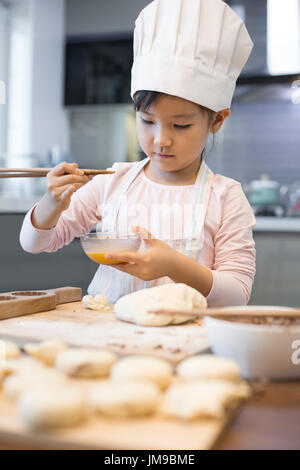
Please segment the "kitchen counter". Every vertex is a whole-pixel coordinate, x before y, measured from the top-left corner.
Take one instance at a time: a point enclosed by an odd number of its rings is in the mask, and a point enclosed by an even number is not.
[[[255,218],[257,223],[255,229],[254,227],[254,232],[300,232],[300,217],[267,217],[259,216]]]
[[[300,232],[300,217],[264,217],[260,216],[256,218],[257,223],[254,229],[255,232]],[[21,198],[16,198],[16,199],[0,196],[0,214],[24,214],[36,203],[37,203],[42,196],[25,196]]]

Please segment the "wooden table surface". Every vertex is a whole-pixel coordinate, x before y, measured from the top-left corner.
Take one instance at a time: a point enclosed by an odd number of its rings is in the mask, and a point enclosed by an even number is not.
[[[263,393],[255,395],[244,405],[216,443],[213,449],[223,450],[227,450],[231,449],[236,450],[256,449],[275,450],[300,450],[300,381],[293,381],[289,382],[270,382],[262,387]]]

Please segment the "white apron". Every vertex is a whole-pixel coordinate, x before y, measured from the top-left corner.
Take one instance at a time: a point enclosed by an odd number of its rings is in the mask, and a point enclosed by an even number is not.
[[[193,199],[192,222],[189,226],[184,228],[184,238],[178,239],[161,239],[166,243],[174,249],[194,260],[199,263],[200,253],[204,243],[204,224],[212,181],[213,173],[209,168],[203,160],[198,172],[193,191]],[[116,302],[120,297],[135,291],[168,283],[173,282],[169,277],[164,277],[154,280],[148,281],[144,281],[127,273],[118,270],[108,265],[100,265],[88,289],[89,295],[104,294],[107,296],[109,302]],[[102,232],[118,232],[117,227],[117,218],[122,201],[132,183],[143,169],[145,165],[149,162],[150,158],[146,158],[133,166],[124,176],[121,180],[117,189],[105,203],[111,205],[110,209],[106,211],[102,214]]]

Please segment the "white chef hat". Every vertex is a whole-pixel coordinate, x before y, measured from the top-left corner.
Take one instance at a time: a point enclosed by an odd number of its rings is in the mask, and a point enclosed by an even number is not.
[[[151,90],[177,96],[204,106],[214,111],[218,111],[230,107],[237,79],[249,56],[253,47],[253,43],[242,20],[227,4],[220,0],[154,0],[141,11],[135,23],[134,38],[134,60],[132,68],[131,97],[139,90]]]

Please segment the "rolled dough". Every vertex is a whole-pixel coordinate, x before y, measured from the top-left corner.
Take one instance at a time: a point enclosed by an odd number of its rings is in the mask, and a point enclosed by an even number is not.
[[[114,309],[116,317],[121,320],[145,326],[163,326],[171,324],[177,324],[182,323],[195,318],[181,315],[151,314],[146,311],[152,308],[157,310],[158,308],[165,309],[178,310],[206,308],[207,304],[206,298],[197,290],[185,284],[172,282],[164,285],[140,290],[124,296],[119,299],[115,304]]]
[[[4,379],[3,384],[3,389],[7,397],[13,400],[17,399],[21,393],[30,388],[39,386],[52,387],[67,384],[67,380],[65,376],[57,371],[52,369],[49,370],[33,369],[29,372],[21,372],[11,375]]]
[[[107,380],[93,387],[90,392],[89,401],[94,410],[102,414],[118,417],[130,417],[148,415],[154,412],[157,407],[160,394],[158,389],[154,384],[147,382],[142,382],[130,381],[117,384],[115,381]]]
[[[24,392],[20,396],[17,403],[17,408],[23,421],[27,426],[35,428],[66,426],[72,426],[80,423],[85,419],[87,411],[83,392],[73,386],[69,387],[55,386],[57,387],[40,385],[39,387],[29,388]]]
[[[250,387],[245,383],[240,383],[236,384],[232,382],[217,380],[202,381],[193,381],[175,384],[170,386],[167,390],[164,397],[161,409],[162,413],[171,416],[184,419],[190,419],[202,417],[216,418],[219,419],[224,417],[230,408],[240,401],[246,398],[250,395]]]
[[[23,346],[26,353],[39,360],[47,366],[53,366],[55,362],[55,359],[58,353],[68,348],[62,341],[53,339],[54,340],[49,340],[39,343],[27,343]]]
[[[190,357],[178,364],[176,371],[178,376],[186,380],[201,379],[219,379],[235,381],[241,381],[240,369],[239,366],[235,361],[210,354],[201,354],[201,355]]]
[[[88,378],[108,376],[111,368],[117,359],[117,356],[111,352],[103,350],[83,349],[84,348],[77,349],[69,349],[60,353],[56,356],[55,367],[59,370],[70,376],[77,377],[83,377]]]
[[[165,360],[153,357],[141,356],[128,356],[119,360],[111,369],[111,378],[114,380],[124,381],[128,380],[141,381],[148,381],[155,384],[161,388],[165,388],[170,384],[173,374],[172,366]]]
[[[14,343],[10,341],[2,339],[0,339],[0,361],[7,359],[14,359],[19,357],[20,355],[20,350],[18,346]]]

